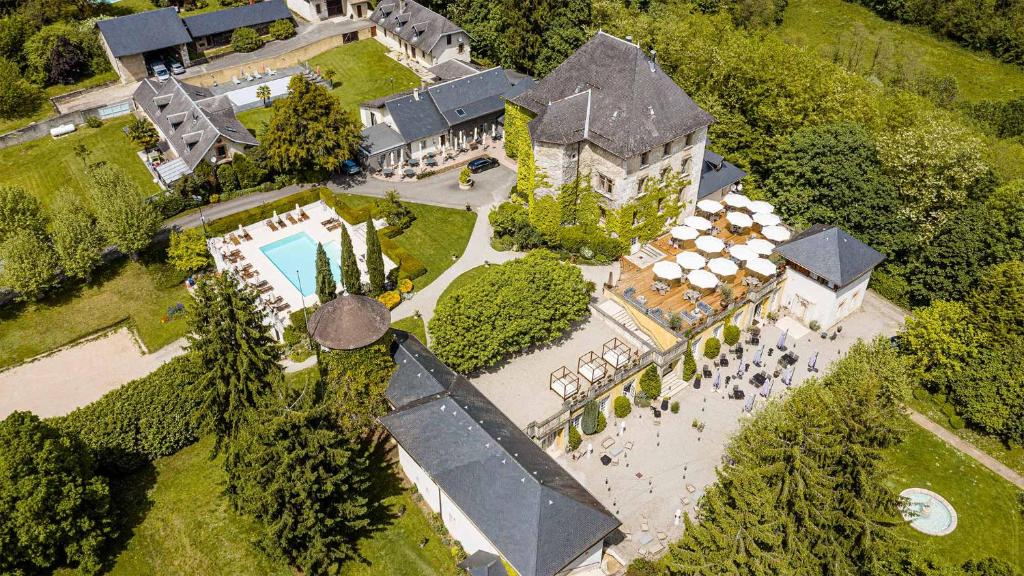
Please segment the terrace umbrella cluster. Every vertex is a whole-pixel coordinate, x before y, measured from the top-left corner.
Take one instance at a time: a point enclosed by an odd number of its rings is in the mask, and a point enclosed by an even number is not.
[[[682,270],[679,264],[667,260],[663,260],[654,264],[653,269],[655,275],[660,278],[667,280],[679,280],[682,276]]]
[[[716,287],[719,283],[719,279],[713,274],[705,270],[692,270],[687,275],[687,282],[696,287],[703,289],[711,289]]]
[[[688,270],[698,270],[702,268],[706,265],[706,259],[701,255],[695,252],[689,251],[680,253],[676,257],[676,261],[679,265]]]
[[[671,228],[670,233],[673,238],[677,240],[689,241],[694,240],[700,235],[699,231],[689,226],[676,226]]]
[[[687,226],[700,231],[706,231],[711,229],[714,225],[708,219],[698,216],[689,216],[684,219],[684,224]]]

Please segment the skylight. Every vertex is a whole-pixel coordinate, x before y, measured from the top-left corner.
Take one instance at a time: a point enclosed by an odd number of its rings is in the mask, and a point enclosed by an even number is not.
[[[457,108],[455,111],[455,112],[459,117],[463,117],[466,116],[466,112],[461,108]]]

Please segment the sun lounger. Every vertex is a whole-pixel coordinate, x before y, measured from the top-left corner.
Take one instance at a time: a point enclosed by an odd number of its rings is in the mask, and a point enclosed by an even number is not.
[[[274,76],[278,73],[277,72],[268,66],[266,69],[269,76]]]
[[[327,226],[326,229],[329,231],[331,231],[339,229],[342,225],[340,222],[336,222]]]
[[[691,484],[686,484],[686,488],[687,492],[691,493],[691,494],[695,492],[696,490],[696,488]]]
[[[235,85],[238,85],[242,83],[242,79],[241,81],[237,76],[232,76],[232,80]]]
[[[290,213],[286,215],[286,218],[289,223],[293,225],[297,225],[299,223],[298,222]]]
[[[649,531],[649,525],[647,521],[643,520],[641,523],[641,530],[647,532],[645,531]]]
[[[309,216],[303,210],[299,210],[299,220],[301,221],[305,221],[309,219]]]
[[[283,312],[289,309],[290,309],[290,305],[288,303],[284,303],[277,306],[273,307],[274,311],[279,312]]]
[[[610,437],[606,437],[601,443],[601,447],[605,449],[606,449],[615,444],[615,439]]]
[[[267,223],[268,227],[273,231],[277,231],[278,227],[276,226],[272,220],[268,220]]]
[[[230,234],[228,238],[231,243],[231,244],[236,246],[240,244],[240,240],[233,234]]]

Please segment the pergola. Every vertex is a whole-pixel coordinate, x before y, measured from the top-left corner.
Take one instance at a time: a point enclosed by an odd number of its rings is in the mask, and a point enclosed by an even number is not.
[[[604,377],[608,372],[608,366],[605,360],[592,351],[591,351],[579,357],[577,371],[583,378],[592,383]]]
[[[576,374],[563,365],[551,373],[549,385],[550,389],[560,396],[563,400],[570,397],[580,390],[579,380]]]
[[[632,353],[632,349],[616,337],[604,343],[602,347],[602,358],[610,365],[616,369],[623,367],[630,361],[630,357]]]

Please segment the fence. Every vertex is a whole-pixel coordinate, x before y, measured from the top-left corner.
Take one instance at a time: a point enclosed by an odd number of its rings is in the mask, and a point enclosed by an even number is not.
[[[50,129],[65,124],[73,124],[77,126],[84,124],[89,117],[97,117],[104,120],[133,113],[134,103],[130,100],[124,100],[116,103],[106,104],[92,108],[58,115],[5,134],[0,135],[0,149],[28,142],[45,137],[50,137]]]

